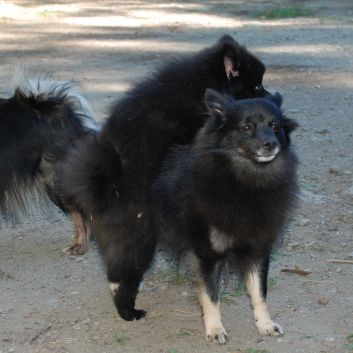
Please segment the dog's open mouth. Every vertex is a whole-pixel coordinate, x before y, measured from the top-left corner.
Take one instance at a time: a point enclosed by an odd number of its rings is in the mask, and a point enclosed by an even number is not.
[[[277,147],[272,151],[271,152],[265,151],[261,148],[260,150],[256,152],[255,158],[257,162],[264,163],[269,162],[276,158],[276,157],[280,150],[281,149]]]

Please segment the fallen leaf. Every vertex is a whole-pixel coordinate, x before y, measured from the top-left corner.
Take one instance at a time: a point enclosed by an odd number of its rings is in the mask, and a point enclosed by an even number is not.
[[[297,266],[295,266],[295,269],[282,269],[281,272],[293,273],[298,274],[304,276],[306,276],[310,274],[311,273],[310,271],[306,271],[301,269]]]

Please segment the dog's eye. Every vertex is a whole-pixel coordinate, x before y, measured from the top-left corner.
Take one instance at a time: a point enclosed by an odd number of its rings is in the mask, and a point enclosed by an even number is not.
[[[242,127],[242,130],[245,131],[251,131],[252,129],[253,128],[249,125],[246,125]]]
[[[280,125],[276,123],[273,123],[272,126],[272,130],[276,132],[280,130]]]
[[[256,86],[255,85],[254,90],[256,92],[260,92],[261,91],[263,87],[262,84],[260,84]]]

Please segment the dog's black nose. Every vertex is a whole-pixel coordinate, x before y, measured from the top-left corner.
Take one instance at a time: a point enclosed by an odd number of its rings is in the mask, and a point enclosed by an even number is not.
[[[262,145],[263,145],[263,148],[269,151],[270,151],[274,150],[277,146],[277,142],[275,141],[264,141]]]

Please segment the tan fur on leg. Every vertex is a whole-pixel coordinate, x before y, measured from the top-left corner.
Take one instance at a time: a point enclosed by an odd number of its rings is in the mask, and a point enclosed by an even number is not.
[[[75,232],[74,243],[73,245],[69,247],[64,249],[63,252],[67,253],[69,255],[81,255],[85,254],[88,249],[88,233],[86,225],[84,220],[82,216],[79,212],[72,212],[71,211],[70,216],[74,224]]]
[[[200,300],[203,312],[204,318],[205,327],[206,335],[206,339],[210,341],[217,340],[219,344],[223,345],[227,343],[228,339],[228,336],[222,324],[220,309],[220,302],[213,303],[207,293],[202,281],[200,279],[199,283],[200,295]]]
[[[261,335],[283,336],[283,330],[281,326],[271,321],[270,315],[268,309],[265,299],[261,296],[259,271],[255,270],[248,273],[246,279],[246,284],[249,295],[250,294],[252,306],[253,306],[255,324]]]

